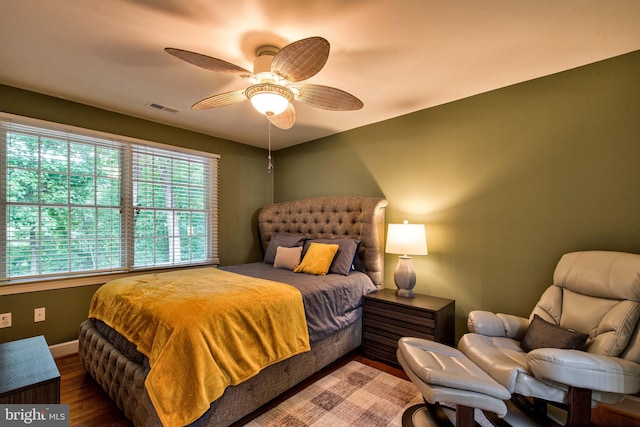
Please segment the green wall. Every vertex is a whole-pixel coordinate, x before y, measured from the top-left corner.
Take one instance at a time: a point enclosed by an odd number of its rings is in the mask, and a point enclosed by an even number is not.
[[[276,152],[275,200],[286,200],[316,195],[348,194],[387,197],[387,222],[400,222],[404,219],[426,225],[429,255],[413,257],[417,273],[416,292],[456,299],[456,335],[466,332],[466,315],[472,309],[483,309],[527,316],[543,290],[550,285],[554,267],[563,252],[596,249],[640,252],[640,51],[447,104]],[[396,255],[385,255],[385,287],[395,288],[393,281]]]
[[[255,261],[262,257],[257,235],[256,220],[258,210],[272,201],[271,181],[266,174],[266,151],[241,144],[84,105],[7,86],[0,85],[0,111],[95,130],[215,153],[221,155],[219,174],[219,248],[221,263],[225,265]],[[0,313],[12,312],[12,327],[0,330],[0,342],[43,334],[50,345],[76,339],[80,322],[86,318],[89,302],[97,285],[49,291],[0,296]],[[33,323],[33,308],[46,307],[46,322]]]

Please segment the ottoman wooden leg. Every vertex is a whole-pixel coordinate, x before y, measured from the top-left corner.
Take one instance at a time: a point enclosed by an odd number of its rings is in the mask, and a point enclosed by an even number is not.
[[[475,425],[474,412],[474,408],[458,404],[456,406],[456,427],[474,427]]]

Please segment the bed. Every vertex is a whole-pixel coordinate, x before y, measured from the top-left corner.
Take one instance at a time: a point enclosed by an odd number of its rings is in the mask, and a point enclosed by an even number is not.
[[[359,347],[362,341],[361,305],[362,295],[382,287],[383,273],[384,216],[387,201],[380,198],[347,196],[343,197],[317,197],[273,204],[262,209],[258,216],[258,229],[265,260],[261,262],[220,268],[220,273],[271,281],[293,285],[302,295],[307,323],[310,350],[303,351],[267,366],[256,375],[236,385],[229,385],[221,396],[212,401],[205,412],[189,425],[196,426],[227,426],[246,416],[290,388],[336,360]],[[85,369],[102,387],[116,404],[136,426],[163,426],[144,382],[150,374],[150,360],[136,346],[102,320],[90,317],[80,325],[79,353]],[[334,274],[334,263],[329,274],[322,276],[295,272],[287,268],[275,268],[269,261],[273,260],[280,267],[287,261],[278,252],[276,243],[305,236],[298,244],[281,246],[301,246],[307,254],[311,243],[320,243],[324,250],[337,241],[358,241],[350,271],[344,272],[344,265],[337,269],[341,274]],[[333,309],[334,302],[328,303],[321,299],[332,293],[339,295],[339,299],[344,299],[346,294],[356,294],[356,302],[350,302],[349,308],[339,313]],[[317,292],[306,294],[305,287],[326,286]],[[319,278],[321,284],[306,284]]]

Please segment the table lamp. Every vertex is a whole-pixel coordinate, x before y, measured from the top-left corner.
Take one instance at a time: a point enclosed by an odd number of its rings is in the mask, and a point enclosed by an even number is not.
[[[396,295],[410,298],[415,296],[413,291],[416,281],[416,276],[412,261],[411,255],[427,255],[428,253],[424,224],[410,224],[405,219],[403,224],[389,224],[388,229],[386,247],[385,252],[395,254],[402,254],[398,258],[398,262],[394,274],[394,280],[397,287]]]

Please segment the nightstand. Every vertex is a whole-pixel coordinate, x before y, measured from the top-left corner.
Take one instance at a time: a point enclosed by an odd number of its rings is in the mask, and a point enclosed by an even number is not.
[[[417,294],[414,298],[398,297],[392,289],[384,289],[374,293],[365,295],[363,301],[363,356],[397,365],[396,351],[399,338],[408,336],[428,339],[451,346],[455,346],[455,301],[450,299],[429,296]]]
[[[60,404],[60,374],[43,335],[31,338],[23,339],[0,344],[0,404]]]

